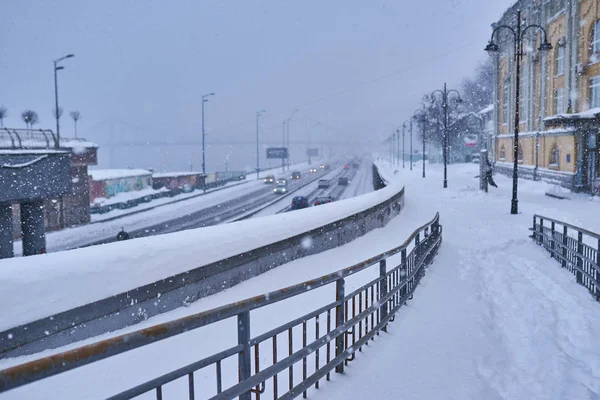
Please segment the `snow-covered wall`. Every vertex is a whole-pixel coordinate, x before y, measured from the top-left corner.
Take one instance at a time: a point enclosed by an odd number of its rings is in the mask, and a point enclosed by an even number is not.
[[[404,204],[404,188],[393,184],[386,188],[358,197],[308,209],[227,224],[46,255],[5,261],[0,269],[0,301],[6,311],[0,325],[0,352],[4,356],[28,353],[78,340],[135,323],[154,315],[168,311],[231,286],[295,259],[330,249],[351,241],[376,228],[383,226],[400,212]]]

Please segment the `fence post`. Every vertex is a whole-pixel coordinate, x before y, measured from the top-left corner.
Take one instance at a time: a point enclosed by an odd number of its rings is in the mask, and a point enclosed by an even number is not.
[[[380,260],[380,280],[379,284],[380,288],[379,290],[380,298],[378,299],[379,303],[379,306],[381,310],[380,317],[380,322],[386,318],[388,314],[388,305],[387,301],[381,301],[386,296],[388,292],[387,283],[387,276],[386,259]],[[387,332],[387,324],[381,329],[385,332]]]
[[[598,269],[595,269],[596,283],[596,300],[600,302],[600,271],[598,271]],[[600,268],[600,239],[598,239],[598,241],[596,251],[596,264],[598,268]]]
[[[540,239],[539,243],[541,243],[544,247],[545,245],[544,226],[544,220],[541,216],[540,219],[540,226],[539,224],[540,234],[539,239]]]
[[[419,260],[421,251],[420,246],[420,232],[418,232],[415,238],[415,266],[419,264],[420,264],[420,261]]]
[[[583,269],[583,254],[582,256],[583,250],[583,235],[581,231],[578,231],[577,253],[577,266],[578,268],[576,272],[576,279],[578,283],[582,283],[582,281],[583,275],[581,270]]]
[[[344,324],[345,309],[345,281],[342,277],[336,281],[336,301],[338,304],[336,307],[336,328],[337,328]],[[345,332],[336,337],[335,350],[336,357],[340,356],[344,349],[344,338]],[[343,360],[336,366],[335,371],[338,373],[344,373],[344,362]]]
[[[399,303],[403,302],[405,297],[407,293],[407,283],[408,285],[407,278],[408,274],[407,265],[407,258],[406,249],[402,249],[401,254],[401,258],[400,279],[401,277],[399,284],[404,286],[400,290],[401,298]]]
[[[568,233],[568,229],[566,225],[563,228],[563,241],[562,256],[563,258],[562,263],[562,267],[566,269],[567,259],[567,247]]]
[[[238,329],[238,344],[243,345],[244,349],[238,354],[238,360],[239,382],[241,382],[251,377],[251,351],[249,343],[250,341],[250,315],[248,310],[237,315]],[[251,400],[251,392],[247,391],[240,396],[240,400]]]
[[[555,223],[553,220],[551,223],[551,241],[550,245],[551,251],[551,257],[554,258],[555,258]]]
[[[536,216],[534,213],[532,220],[533,218],[533,223],[532,232],[533,238],[536,243],[538,242],[537,239],[536,222]]]

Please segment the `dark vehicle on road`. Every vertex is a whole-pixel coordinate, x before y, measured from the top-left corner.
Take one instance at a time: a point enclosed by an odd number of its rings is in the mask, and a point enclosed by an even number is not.
[[[321,164],[319,168],[321,169],[325,169],[325,165],[323,164]]]
[[[277,184],[287,184],[287,179],[285,178],[280,178],[277,180]]]
[[[316,206],[324,204],[331,203],[334,201],[333,197],[329,196],[318,196],[314,201],[313,205]]]
[[[326,179],[320,179],[318,182],[318,188],[321,189],[325,188],[329,188],[330,185],[328,180]]]
[[[275,177],[272,175],[268,175],[264,178],[264,182],[268,184],[276,183],[275,182]]]
[[[347,186],[349,183],[349,179],[346,177],[340,177],[338,180],[338,185],[343,186]]]
[[[311,173],[316,173],[317,171],[317,169],[316,168],[312,168],[308,171]]]
[[[303,196],[297,196],[293,198],[291,206],[291,210],[296,210],[306,208],[310,207],[309,206],[309,205],[307,197]]]
[[[300,179],[301,177],[301,176],[300,172],[296,171],[293,171],[291,175],[291,179]]]

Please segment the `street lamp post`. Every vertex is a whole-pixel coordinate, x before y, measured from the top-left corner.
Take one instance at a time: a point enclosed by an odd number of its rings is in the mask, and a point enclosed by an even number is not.
[[[515,90],[516,94],[514,127],[513,180],[513,186],[511,204],[511,214],[518,214],[518,201],[517,197],[518,183],[519,124],[520,92],[520,71],[521,61],[523,54],[522,50],[524,35],[528,30],[534,28],[543,33],[543,40],[538,49],[540,52],[544,51],[548,51],[552,49],[552,45],[547,40],[547,34],[543,27],[534,23],[521,29],[521,11],[517,10],[517,22],[516,29],[507,25],[500,25],[493,30],[490,40],[485,49],[489,54],[496,54],[499,50],[499,46],[494,41],[494,35],[501,29],[505,29],[512,33],[514,40],[514,58],[516,74],[515,83],[516,85]]]
[[[287,133],[287,140],[288,162],[288,171],[289,169],[289,123],[292,118],[298,110],[299,109],[294,109],[290,117],[283,121],[282,137],[283,141],[283,147],[286,148],[286,131]],[[282,158],[282,171],[285,171],[285,158]]]
[[[409,156],[410,164],[410,171],[412,171],[413,167],[413,148],[412,144],[413,140],[412,136],[413,134],[413,118],[411,118],[410,121],[410,158]]]
[[[448,102],[450,94],[454,93],[458,96],[458,101],[461,102],[460,93],[454,89],[448,90],[445,82],[443,91],[439,90],[434,91],[431,95],[433,104],[435,101],[435,94],[439,92],[442,96],[442,107],[444,112],[443,121],[444,125],[443,134],[443,153],[444,171],[444,175],[443,188],[447,188],[447,174],[448,152],[448,115],[447,110],[449,105]]]
[[[202,172],[203,176],[206,176],[205,150],[205,109],[204,104],[208,101],[208,97],[213,96],[216,94],[214,93],[210,93],[202,96]]]
[[[256,112],[256,161],[257,165],[256,167],[256,171],[257,181],[259,178],[260,167],[259,164],[259,116],[267,110],[261,110]]]
[[[399,155],[400,157],[399,144],[400,132],[399,127],[396,130],[396,164],[399,165]]]
[[[393,132],[390,138],[391,139],[390,146],[390,163],[392,166],[395,165],[395,150],[394,152],[395,146],[395,139],[394,134]]]
[[[60,147],[60,136],[59,113],[58,92],[58,88],[57,71],[65,68],[58,65],[59,62],[68,58],[74,57],[74,54],[69,54],[58,59],[53,61],[54,68],[53,69],[54,74],[55,102],[55,106],[56,130],[56,147]]]
[[[406,122],[404,122],[402,126],[402,167],[405,168],[405,156],[404,158],[405,152],[405,132]]]

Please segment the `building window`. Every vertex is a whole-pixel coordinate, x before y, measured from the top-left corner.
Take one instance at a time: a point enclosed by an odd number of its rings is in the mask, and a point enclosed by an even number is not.
[[[517,159],[518,163],[523,163],[523,149],[522,144],[523,143],[519,142],[518,147],[518,157]]]
[[[528,101],[528,94],[529,78],[528,69],[525,68],[521,78],[520,87],[519,121],[527,121]]]
[[[560,114],[564,112],[564,90],[563,88],[559,88],[554,91],[554,114]]]
[[[506,157],[506,152],[504,144],[502,144],[500,149],[499,156],[499,160],[501,161],[505,161]]]
[[[559,166],[560,154],[559,149],[557,144],[554,144],[551,150],[549,163],[549,167],[551,167],[558,168]]]
[[[503,122],[508,125],[509,119],[509,106],[510,88],[509,81],[505,79],[503,89],[503,102],[502,106],[503,110]]]
[[[557,45],[556,56],[556,66],[555,64],[556,71],[555,75],[560,75],[564,74],[564,67],[565,51],[565,47],[559,44]]]
[[[590,107],[593,108],[600,107],[600,76],[599,76],[592,78],[590,81]]]
[[[595,54],[600,53],[600,20],[596,20],[592,29],[591,44],[591,48],[592,54]]]

